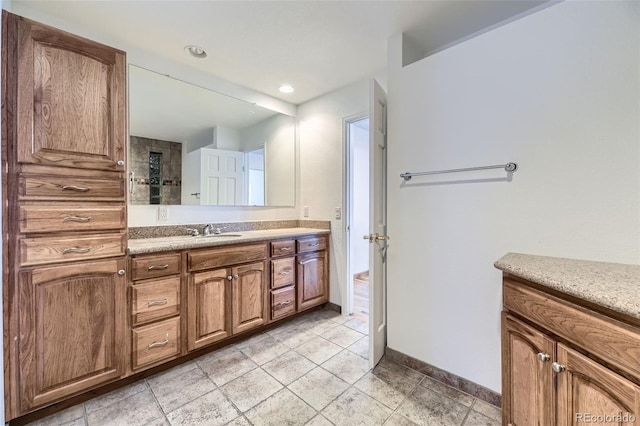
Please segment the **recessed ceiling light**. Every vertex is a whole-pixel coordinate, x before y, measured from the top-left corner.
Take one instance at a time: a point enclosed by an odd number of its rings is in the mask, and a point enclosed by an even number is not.
[[[279,87],[279,91],[286,94],[291,93],[295,90],[294,89],[291,85],[284,84],[286,85],[282,85]]]
[[[207,55],[206,51],[201,47],[194,45],[189,45],[184,48],[191,56],[198,58],[205,58]]]

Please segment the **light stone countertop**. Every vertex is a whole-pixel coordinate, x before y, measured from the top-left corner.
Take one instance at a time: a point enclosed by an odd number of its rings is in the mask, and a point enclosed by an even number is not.
[[[512,253],[508,253],[493,264],[495,267],[503,271],[555,290],[601,306],[631,317],[640,320],[640,265],[635,265],[590,261]]]
[[[227,232],[231,235],[236,235],[240,234],[240,236],[230,236],[224,237],[225,233],[219,234],[223,237],[211,236],[207,237],[201,236],[195,237],[186,235],[182,236],[153,238],[131,239],[128,242],[128,250],[129,254],[140,254],[208,247],[263,241],[273,239],[291,237],[298,237],[311,234],[329,234],[330,230],[326,229],[304,228],[285,228],[279,229],[256,230],[237,232]]]

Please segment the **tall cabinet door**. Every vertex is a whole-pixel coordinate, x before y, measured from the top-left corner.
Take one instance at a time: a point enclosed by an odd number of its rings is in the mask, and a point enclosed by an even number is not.
[[[297,304],[298,310],[304,310],[328,301],[328,264],[326,251],[325,250],[297,256]]]
[[[126,292],[125,259],[111,259],[102,261],[80,263],[71,265],[46,267],[23,271],[19,275],[20,372],[21,376],[20,387],[22,409],[27,410],[117,378],[124,374],[124,348],[126,320]]]
[[[554,392],[552,362],[555,358],[555,342],[544,334],[504,313],[502,313],[502,357],[503,361],[502,384],[503,393],[502,398],[502,425],[554,425],[555,410],[554,405]]]
[[[267,289],[266,272],[266,262],[259,262],[232,268],[233,278],[232,296],[233,300],[233,325],[232,329],[234,334],[248,330],[263,324],[266,322],[267,307],[266,300]]]
[[[193,350],[210,344],[223,339],[231,335],[230,318],[230,308],[229,282],[231,278],[227,269],[220,269],[196,273],[190,275],[188,284],[187,305],[189,309],[187,314],[188,328],[188,349]]]
[[[18,163],[26,163],[98,170],[125,171],[124,163],[116,163],[125,159],[125,74],[126,60],[123,52],[23,18],[12,15],[11,25],[17,25],[18,42],[16,71],[18,82],[17,102],[18,145]]]
[[[577,352],[558,343],[557,360],[562,371],[557,374],[558,402],[558,420],[556,424],[560,426],[591,423],[604,424],[636,424],[640,419],[640,389],[637,385]]]

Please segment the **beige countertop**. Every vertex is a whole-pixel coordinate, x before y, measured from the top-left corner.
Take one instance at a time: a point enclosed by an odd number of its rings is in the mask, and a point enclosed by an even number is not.
[[[640,320],[640,265],[621,264],[540,256],[515,253],[508,253],[494,263],[495,267],[503,271],[558,291],[601,306]]]
[[[196,237],[185,235],[186,236],[151,238],[131,239],[128,242],[128,248],[129,254],[140,254],[208,247],[254,242],[289,237],[298,237],[311,234],[329,234],[330,230],[326,229],[304,228],[285,228],[281,229],[256,230],[237,232],[228,232],[229,236],[225,236],[225,232],[217,236],[200,236]]]

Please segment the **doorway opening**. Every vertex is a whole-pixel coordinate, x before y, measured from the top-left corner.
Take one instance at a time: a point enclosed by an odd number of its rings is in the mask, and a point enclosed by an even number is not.
[[[347,198],[346,202],[347,210],[347,246],[347,290],[348,294],[347,301],[348,313],[364,321],[369,322],[370,291],[369,272],[369,242],[362,237],[370,233],[370,201],[369,197],[370,175],[370,164],[369,117],[361,116],[346,120],[347,180]]]

